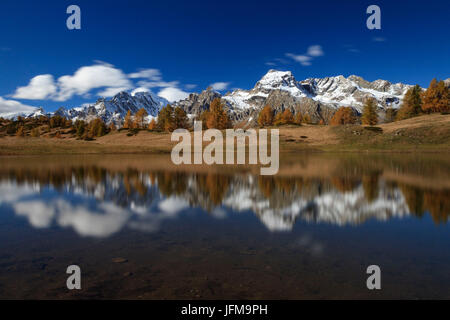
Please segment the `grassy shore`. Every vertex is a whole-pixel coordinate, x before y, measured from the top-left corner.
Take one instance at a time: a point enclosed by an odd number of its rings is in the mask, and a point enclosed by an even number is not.
[[[379,125],[374,128],[356,125],[342,126],[323,126],[319,125],[289,126],[275,127],[280,130],[280,151],[292,153],[303,151],[314,152],[450,152],[450,115],[432,114],[386,124]],[[169,153],[176,143],[171,141],[171,135],[167,133],[157,133],[144,130],[133,136],[128,136],[126,131],[114,132],[91,141],[78,140],[72,137],[66,136],[59,138],[47,138],[15,137],[5,136],[0,138],[0,155],[63,154],[117,154],[132,153],[139,154],[162,153]]]

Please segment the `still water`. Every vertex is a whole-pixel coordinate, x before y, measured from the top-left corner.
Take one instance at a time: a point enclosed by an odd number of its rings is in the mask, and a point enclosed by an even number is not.
[[[0,299],[55,299],[93,298],[98,299],[309,299],[450,298],[450,155],[381,154],[377,155],[312,155],[281,156],[280,172],[275,176],[259,176],[259,168],[242,166],[207,167],[203,166],[178,167],[171,164],[170,157],[136,155],[102,156],[0,157]],[[66,268],[73,264],[80,266],[82,274],[82,291],[66,289]],[[381,290],[368,291],[366,268],[373,263],[381,268]]]

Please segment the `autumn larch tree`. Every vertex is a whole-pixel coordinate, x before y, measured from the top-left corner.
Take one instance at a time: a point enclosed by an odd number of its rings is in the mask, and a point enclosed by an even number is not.
[[[433,79],[430,84],[427,90],[423,94],[422,99],[423,101],[422,110],[427,113],[436,112],[450,112],[450,90],[441,79],[438,83],[436,79]]]
[[[148,115],[146,109],[142,108],[136,112],[134,122],[134,127],[137,128],[144,128],[144,125],[145,117],[149,116]]]
[[[112,132],[117,130],[116,125],[115,126],[114,122],[111,122],[108,128],[109,132]]]
[[[386,111],[385,118],[385,122],[387,123],[394,122],[396,119],[398,111],[396,109],[392,108],[387,108]]]
[[[281,111],[280,113],[279,111],[275,116],[273,122],[274,125],[279,126],[283,124],[282,115]]]
[[[349,107],[340,107],[333,116],[330,121],[330,125],[342,125],[355,124],[356,122],[356,117],[353,108]]]
[[[311,122],[311,118],[309,114],[304,114],[302,117],[302,122],[306,124],[310,124]]]
[[[124,121],[123,128],[127,129],[131,129],[132,127],[132,117],[131,112],[132,111],[128,110],[126,116],[125,115]]]
[[[24,127],[23,126],[19,126],[18,131],[17,129],[16,136],[19,137],[24,137],[25,135],[24,131]]]
[[[207,109],[200,113],[199,117],[198,115],[198,120],[201,121],[202,125],[202,129],[204,130],[208,129],[206,124],[210,114],[209,109],[208,111]]]
[[[284,124],[293,124],[294,122],[294,116],[290,110],[288,109],[287,109],[282,113],[281,117],[283,125]]]
[[[303,121],[303,117],[301,113],[299,112],[298,111],[295,117],[295,124],[300,125],[301,125]]]
[[[258,118],[258,122],[259,126],[264,127],[273,125],[274,115],[274,113],[270,105],[266,105],[261,111],[259,114]]]
[[[99,118],[93,119],[95,120],[90,121],[88,127],[89,127],[88,132],[90,137],[100,137],[106,134],[107,130],[105,123]]]
[[[153,117],[152,120],[150,122],[148,126],[148,130],[152,131],[156,130],[157,125],[155,120]]]
[[[183,129],[187,129],[188,127],[188,120],[186,112],[181,108],[180,107],[176,107],[174,111],[174,117],[175,129],[179,129],[177,128]]]
[[[40,135],[40,133],[39,128],[33,128],[31,131],[31,137],[39,137]]]
[[[364,105],[362,117],[362,122],[364,125],[368,125],[372,126],[377,124],[378,122],[377,108],[376,101],[374,98],[368,98],[365,103]]]
[[[224,109],[224,106],[220,98],[216,98],[211,102],[209,110],[209,114],[207,118],[207,122],[206,124],[208,128],[213,128],[221,130],[226,129],[231,127],[231,121],[228,115]]]
[[[398,111],[396,119],[399,120],[410,118],[419,115],[422,111],[422,100],[421,98],[422,90],[419,85],[415,85],[415,86],[409,89],[406,93],[404,97],[402,106]]]
[[[157,121],[157,125],[156,125],[158,130],[161,131],[171,132],[176,129],[175,126],[174,115],[174,111],[173,107],[169,104],[167,106],[161,109],[158,115]]]

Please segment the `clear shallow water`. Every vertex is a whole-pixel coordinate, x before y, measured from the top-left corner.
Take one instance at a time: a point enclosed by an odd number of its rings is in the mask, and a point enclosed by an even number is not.
[[[448,221],[450,213],[450,157],[445,155],[419,156],[407,155],[327,155],[283,156],[279,174],[273,177],[261,177],[255,167],[176,167],[170,164],[170,158],[162,156],[114,156],[10,157],[0,158],[0,298],[82,298],[209,299],[396,298],[450,298],[450,231]],[[380,265],[382,273],[382,291],[369,291],[366,287],[366,267],[372,264]],[[72,264],[80,265],[82,272],[82,291],[66,290],[66,267]]]

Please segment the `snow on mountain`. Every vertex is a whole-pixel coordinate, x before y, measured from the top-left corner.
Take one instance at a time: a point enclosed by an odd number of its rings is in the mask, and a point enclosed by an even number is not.
[[[287,92],[289,95],[300,103],[306,99],[310,99],[331,108],[335,109],[341,106],[351,106],[361,113],[362,105],[367,98],[372,97],[376,99],[380,108],[384,109],[388,107],[399,108],[404,95],[411,86],[399,83],[393,84],[385,80],[378,80],[369,82],[358,76],[350,76],[346,78],[342,75],[334,77],[318,78],[311,78],[300,81],[297,81],[290,71],[284,71],[270,70],[261,80],[257,82],[254,88],[250,90],[236,90],[231,93],[224,96],[223,99],[230,103],[233,108],[239,110],[251,108],[260,108],[265,104],[268,97],[275,92],[280,91]]]
[[[347,78],[341,75],[336,77],[316,78],[308,79],[301,81],[301,85],[311,89],[312,99],[325,104],[333,105],[337,107],[344,106],[351,106],[360,112],[362,111],[362,106],[367,98],[371,97],[376,99],[380,108],[384,109],[388,107],[399,108],[404,95],[411,86],[399,83],[393,84],[385,80],[377,80],[369,82],[360,77],[352,75]]]
[[[268,103],[277,113],[289,108],[294,113],[298,112],[309,115],[313,121],[317,122],[323,119],[326,123],[332,116],[337,108],[344,106],[352,107],[361,114],[363,105],[367,98],[371,97],[376,99],[380,112],[389,107],[400,108],[405,92],[412,86],[399,83],[393,84],[385,80],[367,81],[360,77],[353,75],[348,77],[340,76],[320,78],[313,78],[297,81],[291,71],[270,70],[249,90],[237,89],[223,96],[219,93],[209,88],[200,93],[192,93],[185,99],[174,103],[174,106],[182,107],[192,119],[204,110],[209,108],[210,103],[216,98],[222,98],[228,108],[228,112],[234,121],[241,121],[254,122],[260,110]],[[110,99],[100,99],[93,104],[86,104],[79,107],[69,109],[61,108],[54,113],[64,116],[72,120],[80,119],[90,121],[98,116],[108,123],[112,122],[119,124],[125,116],[128,110],[134,113],[141,108],[145,108],[149,114],[149,118],[156,117],[159,111],[169,101],[150,92],[121,92]],[[27,116],[38,116],[45,113],[41,108],[30,112]]]
[[[292,97],[297,98],[308,97],[310,96],[301,86],[296,80],[290,71],[282,71],[270,70],[265,76],[258,81],[253,89],[247,91],[239,89],[234,91],[230,94],[223,97],[223,99],[230,103],[235,108],[240,109],[257,108],[261,106],[269,96],[272,91],[277,90],[282,90],[288,92]]]
[[[156,117],[162,107],[169,103],[167,100],[156,95],[149,91],[147,92],[136,92],[133,95],[127,92],[120,92],[110,99],[106,99],[102,98],[93,104],[89,105],[89,104],[70,109],[60,108],[54,114],[64,116],[74,121],[77,120],[84,120],[89,121],[95,118],[100,118],[107,123],[113,122],[119,124],[130,109],[132,114],[136,113],[139,109],[144,108],[150,117]]]
[[[236,211],[253,211],[270,231],[288,231],[292,229],[298,219],[316,223],[326,223],[338,225],[355,225],[360,224],[370,219],[384,221],[394,217],[404,217],[409,215],[410,210],[400,189],[388,189],[382,181],[379,185],[379,192],[376,198],[369,201],[366,196],[363,186],[361,185],[351,191],[341,192],[333,188],[326,189],[322,192],[314,192],[310,194],[294,194],[290,195],[280,194],[267,198],[258,188],[254,179],[250,179],[242,184],[234,184],[233,189],[223,201],[222,205],[231,208]]]

